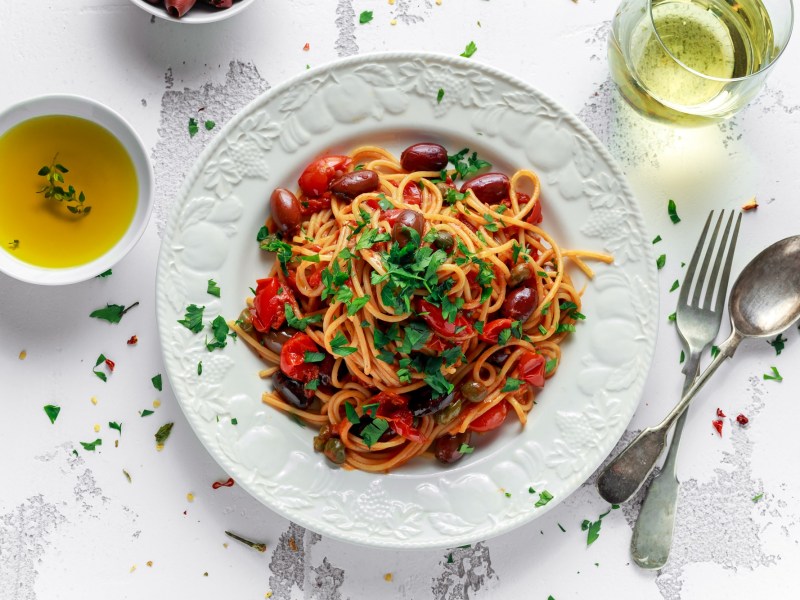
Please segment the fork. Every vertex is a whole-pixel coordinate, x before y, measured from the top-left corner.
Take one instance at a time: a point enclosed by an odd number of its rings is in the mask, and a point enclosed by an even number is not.
[[[731,213],[718,248],[715,243],[725,214],[721,211],[708,246],[701,269],[694,283],[695,289],[690,302],[690,290],[712,220],[713,210],[709,215],[693,256],[682,287],[676,312],[676,324],[678,333],[687,352],[687,358],[682,371],[685,377],[682,395],[686,393],[699,372],[701,356],[717,336],[721,323],[723,303],[726,297],[732,257],[734,253],[741,217],[740,213],[727,250],[728,256],[721,278],[717,283],[720,265],[727,243],[733,217]],[[642,505],[635,525],[631,542],[631,553],[635,564],[646,569],[657,569],[663,567],[667,562],[672,542],[679,484],[676,473],[676,457],[688,410],[677,420],[668,453],[661,471],[652,481]],[[718,256],[707,284],[706,300],[702,307],[699,303],[703,285],[712,255],[716,251]],[[716,293],[716,303],[711,307],[712,293]]]
[[[732,236],[730,236],[734,213],[730,215],[718,246],[717,239],[724,214],[720,215],[710,241],[708,250],[703,257],[703,249],[712,218],[713,211],[707,220],[700,240],[687,270],[676,313],[676,320],[680,325],[682,337],[691,354],[683,369],[687,379],[684,389],[691,385],[698,372],[700,356],[704,348],[717,335],[724,306],[734,250],[741,220],[740,213]],[[597,487],[601,497],[615,504],[629,500],[642,485],[652,469],[642,474],[641,465],[647,462],[643,457],[642,452],[649,456],[655,456],[661,452],[666,444],[666,432],[662,435],[639,436],[601,471],[597,480]],[[655,509],[649,511],[662,516],[665,525],[656,527],[654,535],[670,541],[674,523],[675,501],[663,503],[658,496],[652,502]],[[673,498],[677,497],[677,479],[675,475],[675,455],[678,444],[674,441],[669,464],[664,465],[664,485]],[[638,547],[640,539],[644,541],[640,533],[635,538],[634,544]],[[683,420],[675,427],[679,438]],[[714,261],[710,275],[706,276],[713,257]],[[651,564],[648,556],[641,561],[645,564]],[[702,255],[703,259],[699,274],[697,268]],[[662,552],[664,563],[669,549],[669,542],[666,553]],[[701,302],[702,291],[705,287],[706,291]],[[689,293],[693,290],[690,303]],[[652,539],[652,535],[648,534],[647,539]]]

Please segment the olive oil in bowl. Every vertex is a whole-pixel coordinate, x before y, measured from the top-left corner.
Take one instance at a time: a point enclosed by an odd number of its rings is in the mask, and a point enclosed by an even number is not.
[[[26,263],[44,268],[63,269],[90,263],[104,255],[122,239],[134,219],[139,193],[136,169],[125,147],[105,128],[89,120],[73,116],[53,115],[35,117],[17,124],[0,136],[0,244],[5,252]],[[42,189],[57,186],[65,192],[48,198]],[[49,182],[43,166],[57,177]]]

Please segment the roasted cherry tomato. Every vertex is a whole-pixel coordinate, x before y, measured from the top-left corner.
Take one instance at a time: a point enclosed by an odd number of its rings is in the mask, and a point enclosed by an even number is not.
[[[298,181],[300,187],[305,195],[311,198],[315,198],[320,196],[327,191],[330,183],[333,179],[341,175],[352,164],[352,159],[346,156],[334,155],[321,157],[309,164],[301,175]]]
[[[305,197],[300,202],[300,211],[304,219],[316,213],[330,208],[332,195],[330,192],[325,192],[319,197]]]
[[[470,423],[469,429],[476,432],[486,432],[498,428],[504,421],[508,412],[508,404],[504,401],[494,406]]]
[[[520,378],[531,385],[538,387],[543,387],[545,382],[544,376],[545,374],[546,362],[544,357],[534,352],[524,352],[519,359],[518,368]]]
[[[394,208],[383,211],[382,216],[388,223],[390,226],[390,228],[394,226],[398,219],[400,215],[405,209],[401,209]]]
[[[536,225],[540,224],[543,220],[542,211],[542,201],[540,197],[526,218],[526,222]],[[528,197],[522,194],[519,194],[520,202],[521,205],[529,201]],[[523,203],[523,197],[526,200]]]
[[[378,402],[379,406],[376,415],[387,420],[391,429],[401,436],[409,440],[417,442],[424,442],[425,438],[420,433],[418,429],[413,426],[413,417],[411,412],[408,407],[408,399],[404,396],[390,392],[383,391],[379,393],[372,398],[370,402]]]
[[[500,332],[511,327],[512,323],[512,320],[508,318],[503,318],[490,321],[484,325],[484,332],[478,336],[483,341],[495,344],[498,342]]]
[[[277,278],[271,277],[257,281],[256,295],[254,301],[254,308],[251,312],[253,325],[258,331],[263,332],[269,329],[279,329],[286,321],[284,305],[288,302],[295,307],[296,301],[288,285],[283,286]]]
[[[404,201],[408,204],[417,206],[421,205],[422,195],[421,190],[418,185],[414,182],[409,182],[405,187],[403,191],[403,197]]]
[[[450,322],[445,319],[440,308],[421,298],[417,300],[417,307],[416,309],[418,313],[427,313],[421,315],[430,328],[439,336],[451,341],[458,342],[462,342],[474,336],[475,330],[466,318],[460,314],[456,317],[455,322]]]
[[[282,372],[289,377],[305,383],[317,378],[319,374],[319,366],[315,363],[305,363],[305,352],[319,352],[319,348],[309,336],[303,333],[297,333],[283,345],[280,356],[280,367]]]
[[[428,340],[424,346],[424,348],[433,352],[439,354],[452,347],[452,345],[447,343],[441,338],[437,336],[430,336]]]

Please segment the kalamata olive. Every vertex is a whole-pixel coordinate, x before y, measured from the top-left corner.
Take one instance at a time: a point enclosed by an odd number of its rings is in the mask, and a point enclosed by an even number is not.
[[[288,327],[281,330],[275,330],[271,329],[262,335],[263,345],[277,354],[281,353],[284,344],[296,334],[298,333],[298,330]]]
[[[468,431],[454,435],[447,435],[436,439],[434,446],[434,452],[437,459],[441,462],[447,464],[453,463],[463,457],[463,453],[458,451],[464,444],[469,445],[471,438],[471,432]]]
[[[459,398],[435,414],[434,419],[437,424],[444,425],[451,423],[460,413],[463,405],[463,399],[459,397]]]
[[[417,143],[405,149],[401,154],[401,164],[404,169],[409,172],[420,171],[440,171],[446,167],[448,163],[448,157],[446,149],[441,145],[433,143]]]
[[[313,442],[314,449],[318,452],[322,452],[327,441],[333,437],[333,432],[330,424],[325,424],[320,428],[318,435],[314,437]]]
[[[444,231],[437,231],[435,237],[433,241],[433,245],[438,249],[443,250],[449,254],[455,245],[455,241],[454,237],[451,233]]]
[[[376,191],[380,185],[379,175],[375,172],[370,170],[361,170],[345,174],[331,182],[330,189],[334,194],[341,198],[348,199],[353,199],[361,194]]]
[[[488,389],[482,384],[472,380],[464,382],[460,387],[460,391],[463,397],[470,402],[477,403],[481,402],[488,396]]]
[[[426,386],[412,392],[408,403],[408,407],[414,417],[416,417],[438,412],[451,404],[455,397],[455,393],[434,398],[432,389]]]
[[[533,274],[532,268],[526,263],[522,263],[517,265],[511,270],[511,274],[509,280],[509,285],[512,287],[516,287],[525,281],[527,281]]]
[[[271,213],[273,221],[280,232],[284,234],[290,234],[298,229],[302,221],[301,208],[300,204],[294,193],[284,188],[276,188],[272,194],[270,201]]]
[[[343,442],[338,438],[330,438],[325,444],[324,449],[324,453],[329,460],[336,464],[343,464],[346,459],[346,451]]]
[[[401,211],[397,217],[392,229],[392,240],[396,242],[402,247],[409,243],[411,236],[406,228],[415,230],[421,238],[423,235],[425,219],[422,213],[413,210],[407,209]]]
[[[472,190],[478,200],[486,204],[497,204],[509,197],[510,182],[508,177],[501,173],[487,173],[475,177],[464,183],[461,188],[462,194],[468,190]]]
[[[502,368],[505,363],[510,355],[510,348],[502,348],[489,356],[485,361],[495,366]]]
[[[532,314],[538,303],[537,293],[535,289],[527,287],[519,287],[509,292],[502,306],[501,312],[504,317],[517,321],[525,322]]]
[[[252,332],[253,328],[252,321],[252,316],[249,308],[244,308],[240,314],[236,322],[240,328],[244,331],[248,333]]]
[[[305,389],[303,382],[290,378],[281,371],[277,371],[273,376],[272,380],[275,390],[286,402],[299,409],[307,409],[313,400],[315,395],[313,391]]]

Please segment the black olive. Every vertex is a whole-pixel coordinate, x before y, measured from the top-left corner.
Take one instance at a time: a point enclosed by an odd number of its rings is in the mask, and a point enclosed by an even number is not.
[[[273,376],[272,380],[275,390],[286,402],[299,409],[305,409],[309,407],[315,396],[314,390],[305,390],[303,382],[290,378],[281,371],[277,371]]]
[[[425,386],[413,392],[409,400],[408,407],[414,417],[416,417],[438,412],[452,403],[455,397],[455,392],[445,396],[433,397],[433,392],[429,387]]]

